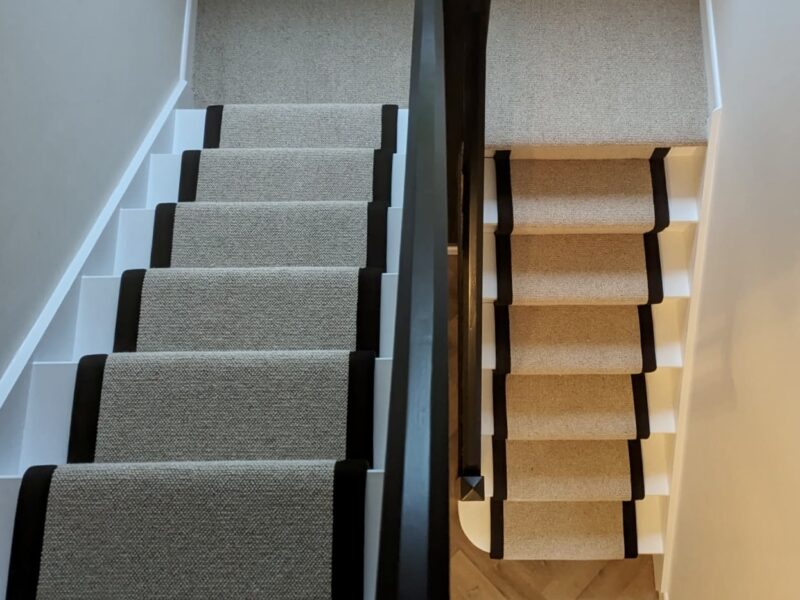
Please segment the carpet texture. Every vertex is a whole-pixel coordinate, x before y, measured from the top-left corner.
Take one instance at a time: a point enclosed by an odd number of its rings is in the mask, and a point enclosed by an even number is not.
[[[225,104],[223,111],[220,135],[220,148],[379,148],[381,144],[382,104],[258,104],[244,105],[228,104],[221,97],[216,102]]]
[[[511,374],[505,377],[505,389],[507,424],[507,436],[509,440],[546,440],[633,439],[637,436],[631,380],[628,375],[612,375],[536,376]]]
[[[345,266],[366,267],[368,204],[363,202],[324,202],[304,201],[273,203],[178,203],[175,214],[171,265],[175,267],[210,267]]]
[[[648,299],[648,283],[643,239],[641,235],[511,235],[512,286],[514,305],[557,305],[644,304]]]
[[[130,462],[207,460],[338,459],[345,457],[347,418],[349,352],[342,351],[250,352],[120,353],[108,356],[103,379],[95,462]]]
[[[224,269],[152,269],[147,272],[143,285],[137,345],[137,350],[142,352],[163,351],[314,349],[355,349],[358,288],[358,268],[330,268],[296,267],[292,268]]]
[[[636,306],[559,306],[537,307],[516,305],[509,307],[511,372],[517,374],[632,374],[642,372],[642,355],[638,312]]]
[[[508,440],[506,444],[507,494],[509,500],[540,501],[595,501],[630,500],[632,496],[630,467],[627,442],[616,440],[594,441],[568,441],[560,440],[542,441]]]
[[[486,141],[491,148],[512,149],[520,153],[538,150],[560,158],[580,155],[647,158],[654,147],[705,143],[708,110],[699,4],[693,0],[615,0],[599,3],[588,0],[498,0],[492,3],[487,54]],[[413,0],[393,0],[377,3],[366,0],[335,0],[323,4],[251,0],[200,0],[198,15],[193,88],[199,103],[407,103],[413,7]]]
[[[201,155],[197,186],[196,200],[200,202],[269,202],[292,201],[371,201],[373,193],[373,172],[374,154],[373,150],[345,149],[223,149],[219,150],[204,150]]]
[[[644,233],[653,229],[654,221],[653,191],[649,162],[645,160],[511,160],[510,165],[513,202],[514,230],[516,234],[567,234],[590,233],[601,234]]]
[[[602,560],[621,559],[625,557],[622,510],[620,502],[525,502],[505,501],[502,508],[504,549],[504,558],[514,560]]]
[[[65,465],[55,471],[50,488],[37,599],[91,598],[99,599],[176,597],[191,598],[321,598],[331,596],[331,552],[334,463],[322,461],[236,462],[97,465]]]

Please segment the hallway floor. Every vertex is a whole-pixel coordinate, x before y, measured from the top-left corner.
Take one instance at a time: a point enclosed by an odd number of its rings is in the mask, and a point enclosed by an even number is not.
[[[450,340],[450,448],[451,470],[451,599],[491,600],[654,600],[659,597],[655,590],[652,561],[648,555],[634,560],[604,561],[533,561],[493,560],[472,545],[461,531],[456,511],[457,481],[455,477],[457,432],[456,392],[457,335],[456,257],[451,256],[449,264],[450,298],[449,336]]]

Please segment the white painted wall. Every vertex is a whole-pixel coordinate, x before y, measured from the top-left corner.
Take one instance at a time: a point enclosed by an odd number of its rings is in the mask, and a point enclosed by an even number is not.
[[[672,600],[778,600],[798,597],[797,568],[800,563],[800,390],[797,375],[800,364],[800,166],[797,155],[800,138],[800,51],[796,42],[800,24],[800,1],[713,0],[723,101],[712,196],[704,217],[708,226],[701,275],[695,344],[689,351],[693,364],[678,454],[682,461],[679,501],[675,506],[674,536],[665,565],[663,588]]]
[[[0,211],[0,374],[3,373],[67,267],[162,107],[179,80],[185,0],[72,0],[66,3],[49,0],[0,0]]]

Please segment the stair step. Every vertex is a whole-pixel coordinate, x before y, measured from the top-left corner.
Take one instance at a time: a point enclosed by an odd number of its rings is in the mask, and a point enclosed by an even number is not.
[[[390,152],[396,152],[397,117],[398,109],[396,105],[369,104],[224,104],[207,109],[204,140],[204,148],[382,148]]]
[[[632,374],[655,370],[654,343],[652,329],[652,318],[649,307],[621,306],[511,306],[495,308],[495,325],[498,329],[496,342],[498,361],[497,368],[502,372],[536,375],[601,374]],[[507,311],[507,324],[498,323],[498,316]]]
[[[279,461],[71,465],[29,468],[22,481],[10,573],[9,597],[27,597],[35,589],[38,597],[155,597],[168,590],[185,597],[250,597],[254,590],[266,597],[340,597],[360,597],[363,593],[363,546],[366,463],[359,461]]]
[[[516,560],[610,560],[634,557],[638,554],[636,535],[636,512],[633,502],[540,502],[492,501],[491,529],[492,533],[492,557]]]
[[[380,201],[388,202],[388,190],[391,179],[391,155],[378,153],[369,149],[222,149],[184,152],[182,159],[180,201],[195,200],[199,202],[272,202],[295,201],[357,201],[368,202],[375,197],[374,190],[386,191],[385,197],[375,198]],[[381,185],[376,187],[376,178],[381,179]]]
[[[606,439],[625,440],[647,437],[650,431],[647,396],[644,377],[640,375],[499,375],[495,376],[494,387],[498,397],[495,401],[495,431],[504,431],[508,440],[599,440]]]
[[[495,438],[494,497],[516,501],[604,501],[641,499],[644,494],[644,487],[641,448],[638,441],[610,440],[503,440]]]
[[[212,460],[333,459],[358,458],[371,461],[374,353],[339,351],[275,351],[271,352],[140,352],[85,356],[78,365],[70,443],[70,462],[140,462]]]
[[[151,267],[254,267],[309,266],[329,267],[344,266],[385,268],[386,262],[387,208],[385,204],[358,202],[320,202],[307,201],[279,203],[185,203],[159,205],[156,212],[154,240],[156,244]]]
[[[378,339],[381,271],[377,269],[298,267],[280,268],[175,268],[126,271],[122,277],[114,351],[125,351],[286,350],[337,349],[378,351]]]

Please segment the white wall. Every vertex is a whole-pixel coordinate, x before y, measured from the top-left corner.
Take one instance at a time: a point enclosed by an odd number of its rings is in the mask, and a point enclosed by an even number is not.
[[[185,1],[181,0],[0,0],[0,249],[0,376],[35,320],[179,78]]]
[[[723,101],[714,189],[707,216],[708,234],[699,300],[698,325],[684,431],[684,458],[671,567],[665,571],[664,587],[671,600],[764,600],[797,598],[800,593],[797,570],[800,565],[800,299],[800,111],[800,51],[798,47],[800,3],[796,0],[714,0],[714,6]]]

